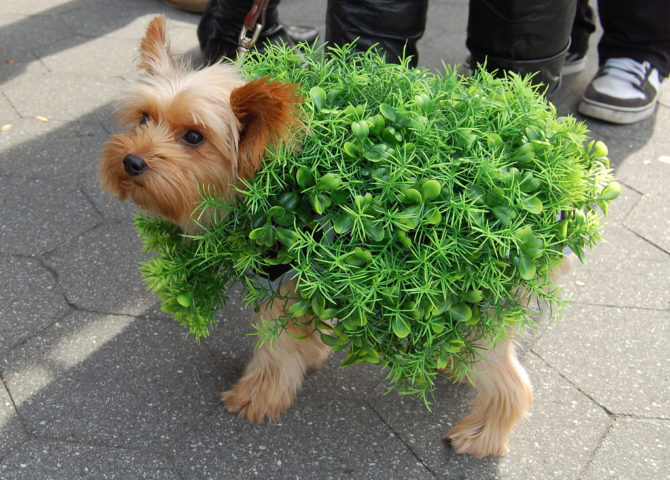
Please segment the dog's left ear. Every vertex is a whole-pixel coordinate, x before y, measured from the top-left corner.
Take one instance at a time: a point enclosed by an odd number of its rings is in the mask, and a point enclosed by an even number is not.
[[[154,18],[148,26],[144,37],[141,42],[140,49],[141,62],[138,67],[145,70],[150,74],[165,74],[173,71],[176,66],[176,62],[170,49],[166,34],[166,17],[161,15]]]
[[[301,124],[297,114],[297,106],[301,100],[296,91],[297,86],[274,81],[268,82],[268,78],[264,77],[253,81],[233,90],[230,97],[231,106],[236,117],[240,124],[240,136],[238,166],[238,175],[243,178],[248,179],[252,177],[260,166],[266,148],[282,141],[286,141],[293,129]]]

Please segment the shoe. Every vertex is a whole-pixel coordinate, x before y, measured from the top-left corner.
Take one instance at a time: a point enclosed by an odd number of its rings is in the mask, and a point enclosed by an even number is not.
[[[640,63],[630,58],[610,58],[602,65],[593,79],[588,86],[578,107],[579,112],[587,116],[617,124],[631,124],[652,116],[660,95],[661,78],[658,70],[646,61]]]
[[[586,65],[587,55],[576,52],[572,52],[568,51],[564,64],[561,70],[562,75],[572,75],[580,72],[584,70]]]
[[[163,0],[163,3],[171,7],[190,12],[199,13],[203,12],[207,3],[207,0]]]

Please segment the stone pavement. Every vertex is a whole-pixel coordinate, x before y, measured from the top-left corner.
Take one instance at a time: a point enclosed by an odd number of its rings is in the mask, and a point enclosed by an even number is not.
[[[237,302],[227,306],[212,337],[198,345],[161,312],[139,277],[140,244],[132,223],[133,206],[110,199],[99,189],[96,171],[101,144],[118,128],[113,118],[113,102],[135,74],[136,47],[149,20],[160,11],[169,15],[173,47],[199,58],[195,30],[199,16],[170,9],[157,0],[1,0],[0,5],[0,125],[12,127],[0,133],[0,479],[152,478],[157,479],[329,479],[670,479],[670,275],[670,81],[654,118],[626,128],[588,120],[593,136],[604,140],[625,193],[613,205],[603,243],[564,280],[574,300],[560,324],[542,326],[523,342],[523,359],[536,389],[532,413],[517,426],[509,456],[480,461],[454,454],[440,436],[466,412],[471,393],[467,386],[439,383],[436,394],[440,401],[429,413],[418,400],[385,393],[384,374],[371,365],[339,369],[336,357],[308,378],[294,407],[276,424],[249,425],[218,405],[218,394],[239,376],[252,350],[247,314]],[[427,34],[420,46],[421,65],[433,68],[463,61],[467,0],[432,1]],[[324,30],[325,0],[283,0],[280,17],[288,23],[315,25]],[[577,98],[596,69],[596,55],[592,50],[586,72],[566,80],[554,101],[561,114],[576,114]]]

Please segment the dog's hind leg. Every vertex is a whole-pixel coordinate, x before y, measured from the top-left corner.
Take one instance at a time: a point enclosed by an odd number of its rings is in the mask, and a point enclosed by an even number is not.
[[[502,455],[508,451],[509,438],[515,425],[529,410],[533,399],[532,388],[527,374],[516,357],[514,342],[510,338],[500,341],[496,348],[487,352],[476,367],[483,373],[475,373],[472,377],[477,392],[472,411],[447,432],[445,438],[451,441],[452,447],[456,453],[467,453],[479,458],[491,455]]]
[[[253,358],[247,366],[244,375],[232,388],[221,395],[221,400],[229,411],[235,412],[253,422],[258,422],[267,418],[275,421],[293,402],[297,391],[301,386],[304,374],[308,368],[319,368],[331,350],[322,342],[318,333],[312,333],[312,326],[300,326],[290,323],[280,336],[271,343],[267,342],[255,351]],[[258,314],[268,321],[281,316],[290,303],[278,300],[271,303],[265,303]],[[295,292],[291,294],[294,283],[290,282],[281,288],[283,292],[295,296]],[[297,334],[301,336],[310,335],[306,338],[293,338]]]

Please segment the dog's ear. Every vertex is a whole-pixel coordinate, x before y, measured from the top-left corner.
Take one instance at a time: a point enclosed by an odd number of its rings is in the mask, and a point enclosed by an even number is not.
[[[259,168],[266,148],[279,142],[287,140],[289,134],[301,123],[297,115],[297,106],[301,101],[295,85],[273,81],[269,82],[267,78],[263,77],[248,83],[233,90],[230,99],[232,109],[240,124],[240,136],[238,166],[238,175],[243,178],[251,178]]]
[[[138,66],[151,74],[171,72],[176,66],[176,62],[171,52],[166,35],[166,17],[161,15],[154,18],[149,24],[140,46],[140,52],[141,62]]]

